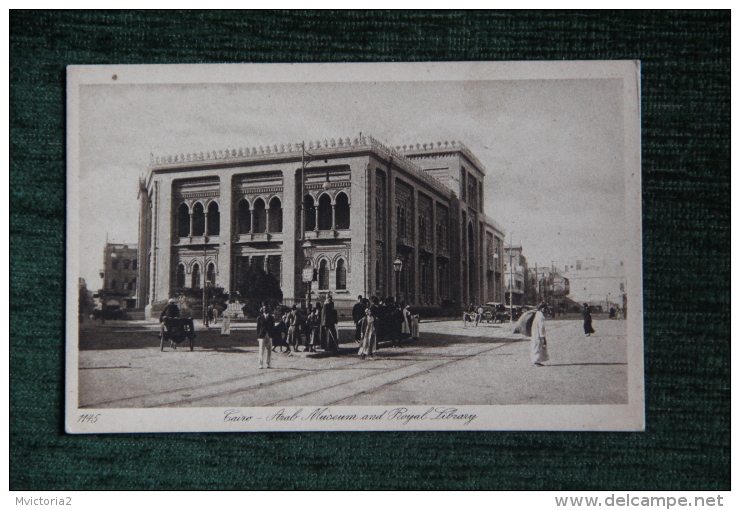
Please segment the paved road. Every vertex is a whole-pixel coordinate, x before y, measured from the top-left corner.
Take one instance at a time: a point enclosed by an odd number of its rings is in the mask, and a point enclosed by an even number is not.
[[[194,352],[184,349],[160,351],[154,331],[140,325],[108,323],[104,326],[83,330],[80,337],[80,407],[99,408],[370,405],[416,404],[485,405],[508,404],[623,404],[627,402],[627,379],[625,322],[611,320],[595,321],[596,334],[585,338],[579,321],[564,320],[547,322],[551,362],[539,369],[529,363],[529,338],[512,334],[507,324],[462,328],[461,322],[421,322],[421,340],[398,348],[382,346],[375,361],[358,359],[349,324],[340,329],[341,354],[337,356],[315,353],[292,355],[273,354],[272,370],[257,369],[257,341],[251,328],[233,330],[231,337],[220,337],[217,331],[199,331]]]

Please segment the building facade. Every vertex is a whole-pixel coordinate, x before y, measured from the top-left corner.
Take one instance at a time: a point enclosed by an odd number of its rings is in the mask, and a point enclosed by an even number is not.
[[[133,309],[138,307],[137,297],[139,293],[139,253],[137,245],[133,244],[105,243],[103,267],[99,272],[102,279],[102,287],[98,293],[99,298],[104,306],[118,306],[122,309]]]
[[[338,309],[349,309],[359,295],[394,296],[417,307],[458,306],[469,301],[503,300],[503,229],[484,214],[484,168],[469,149],[457,141],[390,148],[369,135],[360,137],[152,158],[148,172],[139,185],[140,218],[139,233],[139,297],[149,315],[179,288],[212,285],[226,289],[233,296],[240,279],[250,267],[259,267],[274,275],[280,283],[286,305],[306,301],[310,284],[303,282],[304,269],[315,269],[316,280],[310,283],[312,301],[330,292]]]
[[[570,282],[570,293],[568,297],[578,304],[587,303],[594,307],[601,307],[604,311],[615,305],[626,309],[626,280],[622,261],[593,258],[576,260],[574,264],[566,265],[563,274]]]
[[[528,288],[528,264],[521,245],[517,246],[506,246],[505,251],[504,276],[505,280],[505,304],[510,305],[521,305],[525,304],[525,298]]]

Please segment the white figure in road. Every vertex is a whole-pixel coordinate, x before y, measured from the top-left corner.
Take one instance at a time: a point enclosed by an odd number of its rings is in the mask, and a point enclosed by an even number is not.
[[[230,336],[230,314],[227,310],[223,315],[222,319],[221,328],[221,336]]]
[[[543,311],[546,307],[545,303],[541,303],[534,315],[531,331],[531,357],[532,363],[536,366],[543,366],[542,363],[549,360],[548,348],[546,340],[545,319]]]

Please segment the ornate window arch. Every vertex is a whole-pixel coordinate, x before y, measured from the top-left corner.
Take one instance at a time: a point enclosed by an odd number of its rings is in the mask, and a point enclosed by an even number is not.
[[[191,276],[191,288],[201,288],[201,270],[200,263],[196,262],[192,265]]]
[[[313,196],[307,193],[304,198],[304,211],[305,231],[311,231],[316,229],[316,216],[315,201]]]
[[[176,288],[182,288],[186,287],[186,273],[185,266],[183,263],[179,263],[176,272]]]
[[[318,207],[319,211],[318,218],[318,226],[319,230],[329,230],[333,229],[332,220],[332,199],[328,193],[324,193],[319,196]]]
[[[214,262],[210,261],[207,265],[206,275],[206,279],[205,281],[210,283],[210,285],[215,285],[216,271],[216,267]]]
[[[188,205],[183,202],[178,206],[176,216],[176,225],[177,237],[188,237],[190,234],[190,210]]]
[[[282,219],[282,204],[280,198],[275,196],[269,200],[269,219],[268,232],[282,232]]]
[[[319,263],[318,270],[319,290],[329,290],[329,275],[330,271],[329,266],[329,262],[326,258],[322,258]]]
[[[208,204],[207,211],[208,211],[207,228],[208,235],[218,236],[220,233],[220,216],[219,205],[216,201],[212,201]]]
[[[261,196],[254,201],[252,212],[253,216],[254,216],[253,221],[254,229],[253,233],[262,233],[266,232],[267,227],[266,222],[266,205],[264,200]]]
[[[239,202],[237,206],[237,234],[247,234],[251,232],[251,215],[250,204],[246,198],[242,198]]]
[[[192,213],[193,218],[192,221],[192,226],[193,224],[191,235],[194,236],[203,236],[205,233],[206,224],[205,223],[205,208],[203,204],[199,200],[193,204]]]
[[[335,271],[336,275],[336,290],[347,290],[347,270],[344,258],[339,258],[336,262],[336,267]]]
[[[335,203],[336,229],[350,229],[350,204],[348,195],[344,192],[339,192],[335,198]]]

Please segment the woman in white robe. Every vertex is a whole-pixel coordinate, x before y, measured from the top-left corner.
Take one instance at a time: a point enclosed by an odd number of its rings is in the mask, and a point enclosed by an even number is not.
[[[531,335],[531,361],[536,366],[542,366],[542,362],[548,361],[549,357],[546,339],[545,320],[543,312],[546,305],[540,304],[532,322]]]
[[[223,314],[221,325],[221,331],[220,335],[223,336],[230,336],[230,315],[228,311]]]

